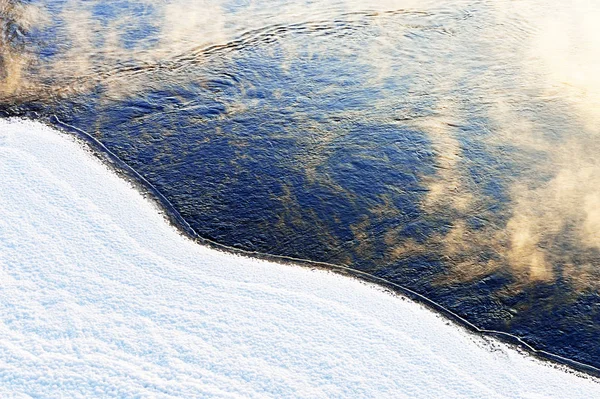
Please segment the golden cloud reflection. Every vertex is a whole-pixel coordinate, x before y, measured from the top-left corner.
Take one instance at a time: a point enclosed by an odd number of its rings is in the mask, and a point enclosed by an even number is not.
[[[372,109],[346,111],[335,116],[348,121],[381,119],[384,124],[400,123],[427,134],[435,157],[435,173],[418,177],[427,191],[420,205],[425,217],[442,215],[452,221],[446,233],[433,235],[422,243],[399,237],[393,229],[375,238],[369,231],[375,219],[403,213],[384,195],[380,205],[365,211],[371,218],[351,226],[356,242],[354,251],[368,256],[373,250],[367,241],[380,238],[389,248],[385,261],[389,263],[418,252],[438,251],[452,268],[444,283],[473,280],[498,271],[509,271],[523,284],[552,281],[562,276],[582,289],[591,289],[588,276],[597,274],[593,260],[600,248],[600,148],[597,139],[600,127],[600,4],[590,0],[552,4],[537,0],[484,2],[481,11],[465,0],[444,1],[390,0],[374,3],[360,0],[267,3],[258,0],[248,1],[233,13],[220,0],[142,0],[158,29],[131,49],[122,39],[124,29],[137,24],[137,16],[121,12],[109,21],[99,21],[92,9],[101,2],[69,0],[54,16],[40,3],[0,0],[3,30],[0,39],[0,95],[5,99],[45,99],[85,92],[102,83],[105,99],[124,98],[145,85],[158,84],[144,72],[171,68],[169,78],[183,80],[189,63],[203,63],[206,48],[224,47],[265,34],[283,34],[289,26],[308,22],[309,29],[357,12],[368,16],[372,36],[360,54],[349,38],[339,38],[338,53],[356,57],[373,74],[364,84],[384,91],[389,78],[410,81],[409,96],[434,97],[428,113],[399,115],[403,99],[392,95],[369,104]],[[507,177],[509,203],[499,216],[489,209],[496,199],[486,195],[468,171],[474,167],[463,143],[469,140],[486,147],[493,156],[506,158],[503,148],[510,145],[516,150],[509,157],[529,169],[518,177]],[[353,197],[321,169],[344,131],[326,128],[297,113],[295,118],[307,128],[300,146],[311,149],[300,154],[309,182],[317,182],[348,198]],[[35,58],[35,43],[21,42],[8,32],[29,32],[57,21],[58,54],[49,61]],[[462,130],[474,111],[484,113],[491,134],[473,138]],[[297,42],[280,40],[281,65],[290,65],[300,56]],[[332,50],[313,39],[304,49],[311,56]],[[394,19],[385,11],[411,10],[420,17]],[[289,215],[299,227],[311,224],[300,214]],[[229,107],[231,113],[253,106],[242,101]],[[482,226],[474,228],[465,220],[479,217]],[[314,95],[328,96],[329,87],[321,87]],[[494,254],[487,259],[479,258],[482,252]],[[583,262],[574,248],[587,255]],[[332,247],[343,245],[328,237]],[[285,201],[297,202],[293,196],[284,196]],[[549,114],[560,116],[545,120]]]
[[[586,130],[597,133],[600,128],[600,76],[598,72],[600,68],[600,3],[593,1],[581,0],[576,2],[566,3],[556,12],[542,11],[536,19],[536,32],[531,42],[528,66],[545,79],[544,94],[549,97],[558,97],[568,100],[575,110],[577,116],[585,125]]]
[[[2,94],[25,97],[64,96],[91,88],[99,82],[107,82],[108,87],[115,89],[114,95],[118,96],[124,85],[133,85],[136,79],[119,72],[129,71],[132,63],[139,67],[160,68],[162,63],[202,56],[202,49],[217,45],[222,45],[270,26],[276,27],[316,20],[326,20],[347,13],[369,10],[392,10],[402,7],[426,7],[426,3],[412,0],[388,0],[374,5],[354,0],[340,0],[332,2],[316,1],[308,4],[286,1],[275,4],[251,1],[239,7],[235,12],[231,12],[223,1],[217,0],[194,1],[190,0],[139,0],[135,3],[143,6],[157,28],[133,50],[124,41],[122,36],[128,29],[140,24],[140,16],[123,8],[109,20],[103,20],[94,14],[95,6],[111,6],[101,1],[87,1],[69,0],[52,15],[45,2],[31,3],[16,0],[0,0],[0,25],[4,26],[2,38],[3,79]],[[51,61],[25,56],[35,54],[36,47],[45,43],[27,42],[22,44],[18,51],[14,51],[14,37],[7,33],[7,25],[16,26],[24,32],[45,27],[50,22],[54,23],[55,44],[58,48],[58,54]]]
[[[43,27],[49,22],[49,18],[42,8],[31,4],[18,2],[11,0],[0,0],[0,95],[5,96],[11,96],[21,88],[26,82],[24,80],[25,70],[30,60],[31,56],[21,48],[15,48],[11,42],[11,36],[22,36],[35,27]]]
[[[555,7],[534,6],[530,3],[498,2],[496,21],[528,24],[517,37],[507,37],[497,49],[487,42],[490,57],[502,61],[520,59],[520,75],[515,77],[520,90],[515,93],[498,91],[502,84],[495,73],[486,73],[483,97],[488,105],[494,134],[481,140],[491,149],[513,146],[537,157],[520,160],[531,170],[512,183],[507,222],[497,226],[490,224],[475,230],[465,225],[461,217],[479,213],[485,200],[468,185],[468,177],[457,156],[461,151],[448,124],[428,122],[423,128],[431,138],[438,157],[439,170],[427,185],[429,192],[422,206],[431,213],[457,211],[452,227],[446,235],[433,237],[421,249],[422,253],[433,247],[441,247],[453,272],[438,283],[444,284],[478,279],[490,273],[506,270],[518,279],[515,287],[538,282],[550,282],[560,277],[570,281],[576,289],[598,290],[600,271],[591,265],[600,258],[600,161],[597,134],[600,130],[600,28],[600,7],[597,2],[577,1]],[[548,122],[529,110],[535,102],[551,105],[560,117]],[[477,261],[477,256],[487,250],[497,255],[496,260]],[[499,38],[492,35],[481,40],[497,43]]]

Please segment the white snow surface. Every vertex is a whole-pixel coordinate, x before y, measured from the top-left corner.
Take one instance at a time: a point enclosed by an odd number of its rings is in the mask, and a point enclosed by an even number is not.
[[[0,397],[287,398],[600,398],[600,385],[593,379],[574,374],[518,352],[507,346],[468,333],[420,305],[354,279],[327,272],[240,257],[205,248],[181,236],[131,184],[118,177],[72,137],[35,122],[20,120],[0,120]]]

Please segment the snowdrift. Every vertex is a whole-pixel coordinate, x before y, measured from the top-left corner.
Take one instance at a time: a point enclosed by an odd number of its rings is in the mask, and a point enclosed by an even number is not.
[[[0,397],[190,397],[241,398],[513,398],[583,398],[600,397],[600,386],[595,380],[522,354],[498,342],[470,334],[418,304],[356,280],[331,273],[244,258],[208,249],[188,240],[167,224],[157,208],[71,137],[32,121],[0,120]]]

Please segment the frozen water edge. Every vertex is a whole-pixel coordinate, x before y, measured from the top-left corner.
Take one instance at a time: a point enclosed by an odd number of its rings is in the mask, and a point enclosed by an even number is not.
[[[592,378],[585,378],[524,355],[494,340],[492,351],[487,340],[469,334],[419,304],[391,295],[373,286],[336,274],[240,257],[199,246],[168,225],[155,206],[71,138],[36,122],[0,120],[0,317],[0,396],[85,397],[295,397],[394,397],[529,397],[586,398],[600,396],[600,385]]]

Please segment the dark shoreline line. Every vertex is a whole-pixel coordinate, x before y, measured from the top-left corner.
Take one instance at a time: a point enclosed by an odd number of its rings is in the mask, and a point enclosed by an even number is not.
[[[345,266],[330,263],[245,250],[225,245],[200,236],[179,213],[165,196],[154,186],[133,168],[122,160],[94,137],[85,131],[60,120],[55,114],[45,120],[40,117],[41,122],[46,122],[52,127],[58,127],[66,133],[74,136],[87,145],[104,163],[108,165],[119,175],[135,185],[142,194],[148,194],[164,213],[168,221],[184,235],[195,242],[210,248],[241,256],[285,264],[326,270],[354,278],[386,288],[396,294],[402,295],[421,304],[452,321],[471,332],[482,336],[496,338],[503,342],[517,346],[540,360],[551,361],[571,368],[575,371],[585,373],[594,377],[600,378],[600,368],[543,350],[537,349],[518,336],[505,332],[480,328],[459,315],[421,294],[397,283]]]

